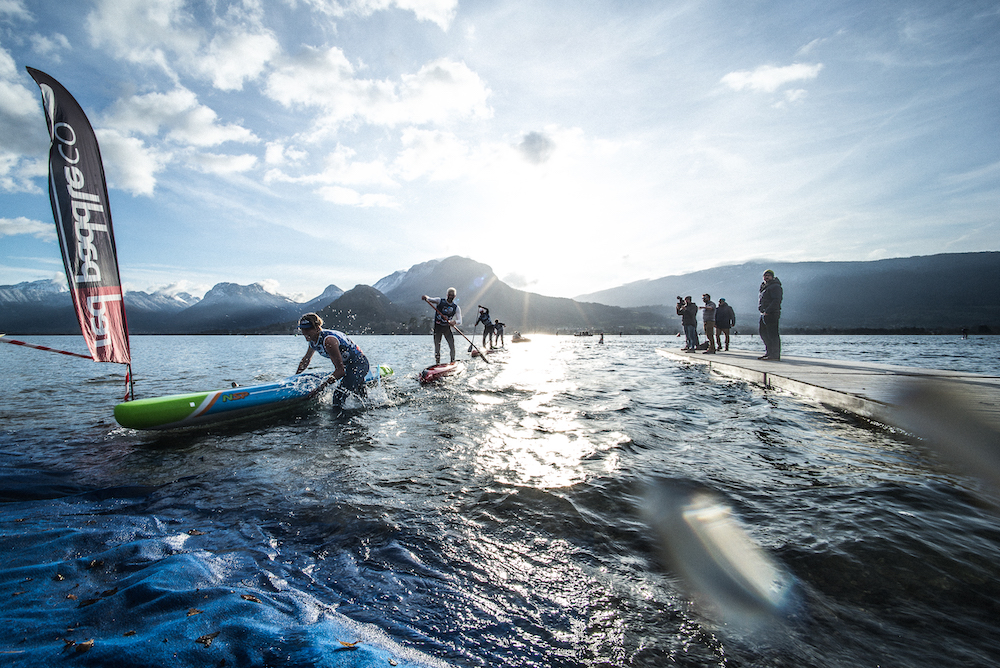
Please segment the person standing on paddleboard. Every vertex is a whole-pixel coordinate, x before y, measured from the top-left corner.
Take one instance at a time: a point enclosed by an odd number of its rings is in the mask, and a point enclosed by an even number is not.
[[[446,298],[432,298],[423,294],[422,299],[430,304],[435,308],[434,329],[433,333],[435,354],[435,364],[440,364],[440,353],[442,335],[447,341],[450,348],[450,362],[454,364],[456,357],[456,351],[452,327],[460,326],[462,321],[460,308],[456,301],[457,291],[454,287],[449,287],[446,293]]]
[[[299,320],[298,327],[307,341],[309,347],[299,364],[296,374],[302,373],[309,365],[315,352],[331,360],[335,369],[332,378],[341,380],[339,387],[335,390],[333,402],[335,407],[341,408],[349,392],[361,397],[366,395],[364,380],[369,371],[369,362],[361,349],[342,332],[323,328],[323,319],[315,313],[307,313]]]
[[[493,345],[495,329],[489,313],[489,309],[479,304],[479,314],[477,324],[482,323],[484,327],[482,338],[482,346],[485,348],[487,344],[487,337],[489,337],[489,344],[492,349]],[[473,338],[475,335],[473,332]]]

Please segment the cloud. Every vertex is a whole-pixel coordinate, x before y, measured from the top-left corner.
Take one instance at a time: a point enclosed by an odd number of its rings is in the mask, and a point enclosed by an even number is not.
[[[355,78],[355,70],[340,48],[334,47],[327,50],[308,48],[299,57],[287,59],[267,77],[266,94],[286,107],[304,106],[324,109],[326,123],[334,126],[353,119],[376,125],[394,126],[403,123],[410,124],[443,123],[455,118],[470,117],[488,118],[493,113],[485,102],[490,93],[478,75],[464,64],[447,59],[440,59],[424,66],[416,74],[404,74],[397,84],[389,81]]]
[[[175,68],[209,81],[219,90],[241,90],[245,81],[259,77],[269,61],[279,53],[280,47],[274,35],[260,26],[260,8],[250,3],[243,7],[230,7],[223,17],[215,17],[215,23],[225,28],[212,37],[184,7],[184,0],[98,0],[95,9],[88,15],[87,25],[93,46],[108,46],[115,56],[130,62],[161,69],[176,82],[180,77]]]
[[[729,73],[722,78],[720,82],[737,91],[748,90],[762,92],[773,92],[784,85],[796,81],[815,79],[823,67],[822,64],[809,65],[805,64],[795,64],[783,67],[778,67],[767,65],[761,66],[752,71],[738,71]]]
[[[191,157],[192,164],[200,171],[207,173],[222,175],[245,172],[254,168],[258,161],[257,157],[249,154],[235,155],[229,155],[209,153],[198,153]]]
[[[0,15],[4,15],[11,18],[29,21],[34,20],[33,16],[26,8],[22,0],[0,0]]]
[[[555,148],[554,142],[543,133],[535,132],[530,132],[524,136],[517,148],[528,161],[536,164],[540,164],[546,162],[552,154]]]
[[[156,184],[156,174],[164,169],[173,157],[171,153],[158,151],[148,146],[140,139],[127,136],[115,130],[99,129],[96,132],[101,148],[102,156],[109,185],[129,191],[134,195],[152,195]]]
[[[284,165],[306,159],[309,156],[307,152],[289,147],[279,142],[268,142],[266,146],[265,155],[265,162],[270,165]]]
[[[41,192],[33,179],[46,173],[45,164],[49,143],[43,114],[36,89],[32,91],[21,83],[15,61],[7,51],[0,46],[0,190],[11,192]]]
[[[363,194],[351,189],[338,186],[330,186],[319,189],[318,193],[326,200],[338,205],[359,207],[361,208],[378,207],[395,208],[399,206],[391,196],[383,194]]]
[[[501,279],[504,283],[518,289],[524,289],[529,287],[538,283],[538,279],[528,279],[525,275],[518,273],[509,273]]]
[[[42,240],[53,242],[57,240],[55,226],[51,223],[44,223],[24,217],[11,218],[0,218],[0,237],[20,235],[30,235]]]
[[[431,180],[448,180],[457,178],[466,173],[468,169],[469,149],[453,133],[436,130],[423,130],[415,128],[407,128],[402,134],[401,139],[403,148],[394,161],[393,168],[404,180],[411,181],[427,175]]]
[[[108,46],[116,56],[137,64],[157,66],[169,75],[176,79],[168,54],[196,54],[203,39],[203,33],[192,16],[183,11],[184,0],[98,0],[94,9],[87,17],[87,27],[94,47]]]
[[[215,146],[226,142],[255,143],[260,140],[249,130],[236,124],[221,125],[214,110],[199,103],[195,94],[186,88],[178,87],[167,93],[150,93],[119,100],[105,116],[102,123],[125,133],[136,133],[146,135],[158,135],[162,126],[166,132],[166,138],[181,145],[202,147]]]
[[[402,10],[413,12],[419,20],[424,20],[433,22],[446,31],[454,17],[458,4],[458,0],[348,0],[342,3],[335,0],[305,0],[306,4],[310,6],[315,10],[330,16],[341,17],[349,13],[368,16],[377,11],[384,11],[394,6]]]
[[[280,47],[274,36],[267,32],[255,33],[234,33],[215,36],[209,44],[206,52],[198,57],[195,68],[212,81],[215,87],[222,90],[241,90],[245,81],[257,78],[264,70],[268,62],[280,52]]]
[[[40,55],[53,58],[57,62],[62,62],[58,51],[69,51],[71,47],[68,39],[62,34],[56,33],[49,37],[35,33],[29,38],[32,45],[32,49]]]

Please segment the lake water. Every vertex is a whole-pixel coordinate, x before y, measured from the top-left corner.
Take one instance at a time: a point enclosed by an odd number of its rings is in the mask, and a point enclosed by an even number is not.
[[[370,397],[371,407],[336,418],[326,397],[282,415],[208,430],[162,434],[121,429],[111,411],[125,391],[121,368],[13,346],[0,346],[0,623],[0,664],[7,666],[426,666],[993,666],[1000,663],[1000,508],[996,493],[944,466],[904,434],[783,394],[724,379],[656,355],[655,347],[681,347],[674,337],[537,337],[494,356],[492,365],[466,358],[467,372],[430,386],[418,385],[415,374],[433,361],[431,338],[356,336],[372,362],[392,365],[397,376]],[[292,374],[306,347],[300,337],[136,337],[132,341],[137,398],[273,380]],[[783,353],[1000,374],[1000,337],[789,337],[783,337]],[[725,522],[708,522],[705,531],[738,527],[736,561],[782,584],[780,598],[760,592],[741,608],[699,586],[714,545],[660,532],[661,500],[707,498]],[[82,352],[80,337],[33,337],[29,342]],[[761,349],[756,337],[739,336],[734,347]],[[741,573],[714,574],[724,590]],[[669,555],[686,550],[688,563],[672,562]]]

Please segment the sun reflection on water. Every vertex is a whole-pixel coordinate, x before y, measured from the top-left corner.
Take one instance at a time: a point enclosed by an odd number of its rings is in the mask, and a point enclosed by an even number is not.
[[[532,335],[532,342],[519,347],[496,372],[495,386],[526,396],[498,415],[476,457],[476,470],[500,482],[542,488],[566,487],[585,481],[592,473],[585,464],[599,453],[628,440],[621,432],[600,432],[584,422],[580,410],[567,406],[566,397],[575,397],[581,389],[571,377],[579,372],[568,368],[578,359],[562,344],[561,337]],[[504,404],[504,400],[493,394],[476,393],[474,399],[478,408],[485,412]],[[607,465],[617,466],[617,457],[607,457],[599,473],[607,473]]]

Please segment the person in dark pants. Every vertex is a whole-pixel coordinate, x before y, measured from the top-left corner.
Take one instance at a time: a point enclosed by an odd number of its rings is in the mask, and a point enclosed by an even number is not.
[[[435,364],[440,364],[441,354],[441,338],[445,338],[449,346],[451,363],[455,362],[456,352],[452,327],[456,327],[462,323],[461,310],[456,300],[458,291],[451,286],[447,291],[445,298],[434,298],[424,295],[420,298],[435,307],[434,329],[433,334],[435,357]]]
[[[716,304],[711,299],[709,293],[703,294],[704,308],[702,306],[704,327],[708,343],[708,348],[703,354],[712,354],[716,353],[715,334]]]
[[[720,298],[715,315],[715,330],[717,350],[724,350],[728,352],[730,343],[730,329],[735,326],[735,314],[733,309],[727,302],[725,298]],[[725,338],[724,349],[722,337],[723,333]]]
[[[677,315],[682,316],[682,326],[685,333],[686,341],[685,347],[682,351],[693,351],[697,349],[698,345],[697,321],[698,309],[697,305],[692,303],[691,295],[683,299],[678,296],[678,301],[676,309]]]
[[[781,346],[779,330],[779,323],[783,290],[781,283],[775,276],[773,270],[766,270],[763,274],[763,280],[759,289],[759,307],[760,317],[759,334],[765,345],[765,354],[757,359],[766,360],[780,360],[781,352]]]
[[[495,328],[490,316],[489,309],[479,304],[479,315],[476,324],[482,323],[484,327],[482,338],[482,346],[486,348],[487,342],[487,338],[489,338],[489,344],[491,348],[493,347]]]

